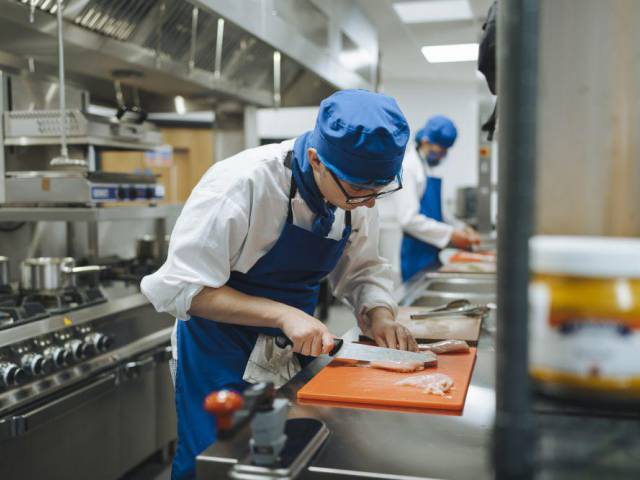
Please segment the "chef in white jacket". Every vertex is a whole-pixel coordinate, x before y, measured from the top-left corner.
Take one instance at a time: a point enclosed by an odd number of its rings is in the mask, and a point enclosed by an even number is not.
[[[450,119],[439,114],[428,119],[425,125],[415,134],[415,148],[408,148],[403,163],[403,189],[396,194],[383,199],[379,203],[383,224],[381,243],[381,254],[400,267],[401,278],[405,282],[421,270],[437,268],[440,264],[438,255],[441,249],[449,245],[466,250],[481,241],[476,232],[450,216],[445,215],[442,199],[442,179],[434,174],[434,170],[444,160],[457,137],[457,129]]]
[[[392,297],[391,267],[378,255],[376,198],[400,190],[400,172],[409,130],[402,112],[391,97],[359,90],[337,92],[321,103],[315,129],[293,140],[244,151],[211,167],[193,190],[172,232],[167,261],[157,272],[142,279],[142,291],[159,311],[168,312],[177,318],[176,334],[173,340],[176,368],[176,402],[178,418],[178,445],[171,475],[175,480],[194,477],[194,457],[216,439],[215,424],[202,409],[204,397],[215,390],[228,389],[242,390],[250,382],[273,378],[273,359],[283,357],[272,340],[282,332],[293,341],[293,350],[301,357],[285,359],[277,373],[285,380],[312,356],[331,351],[334,338],[325,325],[312,316],[317,302],[319,282],[327,275],[336,295],[352,307],[360,329],[382,346],[417,351],[417,344],[407,329],[395,321],[397,306]]]

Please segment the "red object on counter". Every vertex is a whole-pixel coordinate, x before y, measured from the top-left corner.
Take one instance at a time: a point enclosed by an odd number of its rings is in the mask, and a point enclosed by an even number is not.
[[[228,390],[221,390],[210,394],[205,398],[204,405],[204,409],[209,413],[216,416],[217,426],[219,430],[226,430],[230,428],[233,422],[233,414],[244,407],[244,400],[242,395],[236,392]]]

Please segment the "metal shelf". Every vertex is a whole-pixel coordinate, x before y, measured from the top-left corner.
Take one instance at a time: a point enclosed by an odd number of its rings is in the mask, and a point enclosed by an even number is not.
[[[140,150],[142,151],[151,150],[157,147],[159,143],[143,143],[139,141],[121,141],[92,136],[71,136],[67,138],[68,145],[92,145],[96,147],[131,150]],[[37,146],[60,145],[60,137],[5,137],[4,146]]]
[[[146,205],[134,206],[102,207],[0,207],[0,222],[66,221],[71,222],[94,222],[128,220],[142,220],[161,219],[180,212],[183,205],[168,205],[150,206]]]

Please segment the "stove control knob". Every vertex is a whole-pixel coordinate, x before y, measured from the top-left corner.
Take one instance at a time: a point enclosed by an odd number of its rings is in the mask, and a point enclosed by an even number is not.
[[[21,360],[22,368],[28,373],[33,376],[44,375],[51,373],[53,369],[53,362],[48,358],[40,354],[29,353],[22,356]]]
[[[13,387],[21,384],[27,382],[27,375],[24,370],[15,364],[7,362],[0,362],[0,385],[8,387]]]
[[[97,332],[87,334],[84,339],[87,344],[93,345],[95,349],[99,352],[105,352],[109,350],[113,343],[113,339],[109,336],[105,334]]]
[[[44,355],[52,361],[55,366],[59,368],[64,367],[68,365],[73,361],[73,357],[71,352],[65,348],[59,347],[50,347],[44,351]]]
[[[72,356],[74,360],[78,361],[83,359],[93,354],[94,349],[93,346],[87,344],[81,340],[77,339],[73,339],[65,343],[65,348],[70,351]]]

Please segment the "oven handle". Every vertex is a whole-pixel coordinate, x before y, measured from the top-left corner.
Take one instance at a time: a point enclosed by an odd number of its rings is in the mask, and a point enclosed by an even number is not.
[[[143,372],[149,370],[153,368],[156,361],[153,355],[140,360],[131,361],[124,364],[124,372],[127,379],[131,379],[136,378]]]
[[[96,400],[114,389],[117,385],[117,375],[113,373],[66,395],[55,399],[41,406],[22,414],[14,415],[0,419],[0,440],[21,436],[67,412],[72,409],[78,408],[88,403]]]

